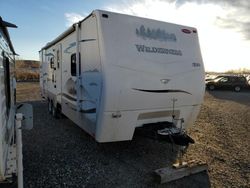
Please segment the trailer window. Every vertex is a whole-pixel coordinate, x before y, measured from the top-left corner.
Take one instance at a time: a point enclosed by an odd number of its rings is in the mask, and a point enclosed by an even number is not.
[[[9,111],[11,103],[10,88],[10,69],[9,65],[10,63],[8,58],[6,57],[4,57],[3,65],[4,67],[4,82],[5,90],[6,102],[7,116],[9,113]]]
[[[59,50],[57,50],[57,66],[59,69],[60,58],[59,54]]]
[[[72,76],[76,76],[76,53],[75,53],[71,55],[71,74]],[[81,73],[81,57],[79,52],[79,76]]]
[[[52,77],[52,82],[55,82],[55,77],[53,72]]]
[[[54,58],[52,56],[50,59],[50,68],[54,68]]]

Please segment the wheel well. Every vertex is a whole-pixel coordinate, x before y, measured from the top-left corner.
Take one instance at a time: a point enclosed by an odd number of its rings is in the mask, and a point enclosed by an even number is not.
[[[54,100],[49,98],[48,97],[48,102],[51,102],[53,106],[53,107],[57,107],[55,108],[61,110],[61,104],[60,103],[56,103],[56,106]]]
[[[57,103],[56,108],[59,110],[61,110],[61,104]]]

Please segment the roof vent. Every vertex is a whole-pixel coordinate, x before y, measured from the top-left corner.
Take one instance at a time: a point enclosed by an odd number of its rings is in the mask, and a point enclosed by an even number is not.
[[[107,18],[108,18],[108,15],[106,14],[102,14],[102,17]]]
[[[183,32],[187,34],[190,34],[192,32],[188,29],[182,29],[182,33]]]

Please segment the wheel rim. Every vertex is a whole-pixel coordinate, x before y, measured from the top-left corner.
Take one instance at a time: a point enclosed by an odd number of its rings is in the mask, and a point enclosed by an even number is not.
[[[52,111],[52,108],[51,101],[48,101],[48,110],[51,114]]]
[[[211,84],[209,88],[211,89],[209,90],[214,90],[215,87],[212,85]]]
[[[235,91],[240,91],[240,87],[238,86],[236,86],[235,89]]]

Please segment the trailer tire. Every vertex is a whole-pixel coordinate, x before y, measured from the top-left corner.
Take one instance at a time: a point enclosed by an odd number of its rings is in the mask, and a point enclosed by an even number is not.
[[[234,89],[236,92],[240,92],[241,88],[240,86],[235,86]]]
[[[60,110],[58,106],[55,107],[52,102],[52,115],[54,118],[58,119],[61,117],[60,113],[61,115]]]
[[[63,115],[61,109],[61,105],[58,104],[56,109],[57,109],[56,113],[57,111],[57,118],[62,119],[63,117]]]
[[[54,118],[58,118],[57,114],[57,110],[56,107],[53,106],[52,109],[52,115]]]
[[[51,100],[48,100],[48,111],[50,115],[52,112],[52,105]]]

